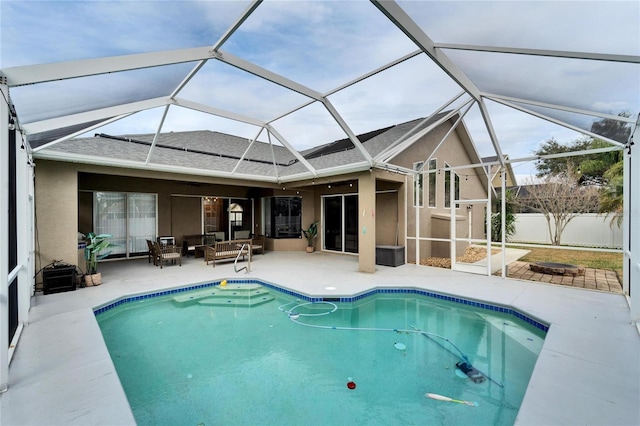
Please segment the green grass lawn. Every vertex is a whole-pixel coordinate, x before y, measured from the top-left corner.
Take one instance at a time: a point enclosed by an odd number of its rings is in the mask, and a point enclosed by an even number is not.
[[[528,247],[514,247],[526,250],[530,250],[530,252],[520,260],[526,262],[550,262],[572,264],[589,268],[613,270],[617,273],[619,280],[622,276],[623,260],[623,253],[614,253],[594,251],[557,249],[544,247],[539,248],[527,246]]]

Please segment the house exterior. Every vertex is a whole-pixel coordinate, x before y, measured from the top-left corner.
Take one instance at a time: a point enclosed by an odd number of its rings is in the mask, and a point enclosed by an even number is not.
[[[500,173],[502,168],[498,162],[500,157],[496,156],[490,156],[481,158],[483,164],[487,164],[486,169],[487,173],[490,177],[492,186],[498,190],[502,187],[502,178]],[[508,155],[503,155],[506,164],[505,169],[506,173],[505,178],[505,187],[509,188],[517,185],[517,181],[511,163],[506,161],[510,159]]]
[[[406,247],[407,262],[432,255],[449,256],[449,237],[468,239],[457,244],[461,250],[472,238],[482,238],[484,230],[484,205],[455,202],[451,210],[451,187],[456,201],[487,198],[487,178],[482,169],[448,169],[481,162],[464,124],[449,132],[456,119],[442,114],[427,120],[417,120],[359,135],[358,139],[371,157],[387,155],[385,167],[371,167],[361,159],[363,155],[347,138],[302,152],[299,159],[283,147],[209,131],[182,132],[153,135],[128,135],[116,137],[100,134],[92,138],[71,139],[38,151],[36,155],[35,192],[39,258],[43,266],[58,259],[85,269],[77,236],[91,231],[111,233],[118,246],[112,256],[124,258],[146,255],[145,239],[172,235],[178,245],[186,235],[222,232],[228,240],[238,231],[266,235],[266,250],[305,250],[306,242],[300,232],[316,220],[320,223],[315,249],[359,256],[359,269],[364,272],[376,272],[375,250],[380,244]],[[305,161],[318,171],[316,178],[296,178],[304,169]],[[276,173],[281,183],[266,181],[260,176]]]

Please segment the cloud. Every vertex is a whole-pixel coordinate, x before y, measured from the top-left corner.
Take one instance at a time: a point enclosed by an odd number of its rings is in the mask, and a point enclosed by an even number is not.
[[[213,45],[249,3],[236,1],[162,2],[124,1],[32,2],[2,1],[2,67],[162,50]],[[418,48],[369,2],[304,2],[273,1],[263,2],[221,49],[323,93]],[[636,22],[640,6],[637,2],[519,2],[399,2],[432,40],[440,42],[586,51],[640,55],[640,29]],[[640,65],[513,55],[445,51],[482,91],[609,113],[622,111],[640,112]],[[330,96],[330,100],[355,134],[429,115],[461,89],[423,54]],[[61,111],[73,111],[169,93],[193,67],[192,63],[168,79],[163,71],[151,70],[86,80],[91,84],[74,81],[11,90],[20,115],[43,116]],[[268,121],[306,102],[308,98],[211,59],[181,93],[180,97]],[[580,136],[574,131],[489,102],[491,119],[503,152],[514,158],[530,155],[542,142],[552,137],[568,142]],[[346,137],[345,134],[319,102],[273,123],[298,149]],[[207,129],[241,133],[250,138],[255,128],[188,110],[171,107],[164,129],[168,131]],[[124,133],[155,132],[162,114],[155,110],[108,126],[110,131]],[[495,154],[483,120],[475,107],[465,120],[482,156]],[[568,120],[582,120],[581,125],[587,129],[594,118],[559,115]]]
[[[75,60],[201,46],[213,45],[238,15],[244,6],[241,2],[213,1],[196,2],[188,1],[2,1],[2,11],[2,67],[8,67]]]

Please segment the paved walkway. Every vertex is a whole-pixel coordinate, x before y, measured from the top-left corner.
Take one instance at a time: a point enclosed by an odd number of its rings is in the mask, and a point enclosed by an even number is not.
[[[585,268],[585,274],[582,276],[562,275],[547,274],[535,272],[530,269],[528,262],[518,261],[514,261],[508,265],[508,277],[511,278],[577,287],[594,290],[598,290],[616,293],[622,293],[622,287],[615,272],[611,270],[603,270],[599,269]]]

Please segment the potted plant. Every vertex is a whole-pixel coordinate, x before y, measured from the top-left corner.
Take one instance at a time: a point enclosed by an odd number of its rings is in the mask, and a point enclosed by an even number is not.
[[[85,249],[86,271],[84,278],[86,286],[96,286],[101,284],[101,274],[97,270],[98,261],[108,256],[111,252],[111,250],[104,252],[102,251],[117,245],[112,243],[108,240],[113,236],[109,234],[96,234],[93,232],[87,233],[87,245]]]
[[[306,250],[308,253],[312,253],[314,250],[314,241],[317,236],[317,227],[318,221],[316,221],[311,224],[307,229],[302,231],[304,235],[307,239],[308,243]]]

